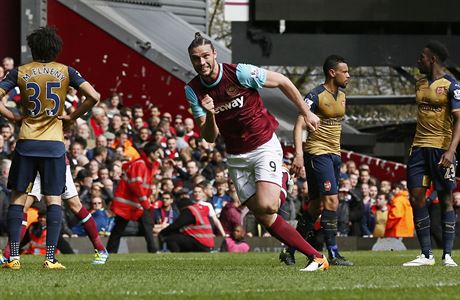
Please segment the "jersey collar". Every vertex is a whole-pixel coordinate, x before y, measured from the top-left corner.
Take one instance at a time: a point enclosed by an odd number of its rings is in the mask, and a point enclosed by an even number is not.
[[[219,84],[222,78],[223,74],[223,67],[221,63],[219,63],[219,74],[216,80],[216,81],[209,85],[205,82],[204,82],[202,78],[200,76],[200,81],[202,85],[203,85],[207,88],[211,88],[214,87]]]

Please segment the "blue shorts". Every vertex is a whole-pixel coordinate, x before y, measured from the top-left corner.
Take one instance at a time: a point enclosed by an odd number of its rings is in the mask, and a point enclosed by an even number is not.
[[[435,189],[439,191],[448,190],[454,190],[456,187],[455,172],[457,163],[456,159],[451,166],[447,168],[442,167],[437,164],[445,150],[437,148],[425,147],[417,147],[413,148],[407,164],[407,183],[409,189],[422,187],[429,188],[431,183],[433,183]]]
[[[14,152],[11,166],[8,178],[8,188],[20,192],[27,193],[31,192],[38,171],[40,175],[41,181],[41,193],[44,195],[59,196],[64,192],[66,176],[66,171],[65,154],[61,157],[56,158],[44,157],[21,156],[18,152]]]
[[[340,177],[340,173],[341,157],[337,155],[333,154],[313,155],[306,153],[304,155],[304,160],[307,178],[310,199],[319,199],[320,196],[327,195],[334,195],[338,194],[338,188]]]

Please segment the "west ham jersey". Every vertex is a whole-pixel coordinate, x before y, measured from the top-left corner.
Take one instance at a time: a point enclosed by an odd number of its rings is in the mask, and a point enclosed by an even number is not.
[[[426,78],[420,79],[416,84],[416,102],[418,107],[416,131],[412,147],[432,147],[446,150],[450,145],[452,137],[452,129],[453,123],[452,112],[460,110],[460,87],[457,81],[449,75],[446,75],[441,78],[431,82]]]
[[[255,66],[243,64],[219,64],[219,74],[217,80],[209,86],[197,76],[185,86],[187,100],[189,101],[192,112],[195,118],[199,118],[206,115],[200,101],[207,93],[214,101],[216,123],[225,142],[227,152],[231,154],[240,154],[249,152],[264,144],[272,138],[274,132],[278,125],[277,121],[268,111],[264,105],[257,89],[263,87],[266,79],[266,71]]]
[[[343,121],[345,113],[345,104],[346,100],[345,95],[342,91],[338,91],[337,95],[334,95],[327,91],[322,84],[311,91],[305,98],[306,103],[310,106],[310,110],[316,114],[320,119],[320,125],[318,130],[309,133],[305,145],[304,150],[309,153],[314,155],[318,155],[331,153],[340,155],[341,122]]]
[[[26,156],[59,157],[65,153],[65,149],[63,141],[63,134],[62,121],[56,117],[63,114],[64,106],[67,92],[69,85],[77,89],[85,81],[75,69],[59,63],[53,62],[44,63],[36,62],[32,62],[18,67],[11,71],[4,80],[0,82],[0,97],[2,97],[11,89],[18,85],[21,92],[22,113],[24,117],[20,129],[16,151],[22,155]]]

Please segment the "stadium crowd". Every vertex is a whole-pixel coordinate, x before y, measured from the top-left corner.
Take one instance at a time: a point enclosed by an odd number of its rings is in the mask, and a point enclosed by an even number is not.
[[[144,147],[151,141],[159,146],[155,151],[159,167],[155,174],[148,209],[152,226],[152,233],[144,233],[137,222],[130,221],[125,229],[124,235],[142,235],[149,234],[162,237],[160,232],[177,220],[181,213],[177,203],[184,200],[209,202],[209,217],[216,235],[225,236],[224,251],[248,251],[249,247],[244,242],[244,237],[269,236],[268,232],[258,224],[255,218],[246,208],[241,206],[226,166],[225,146],[220,139],[214,144],[210,144],[201,139],[195,127],[193,119],[179,114],[174,116],[168,112],[162,111],[153,103],[129,107],[123,105],[122,94],[114,92],[108,99],[99,102],[88,115],[78,120],[77,125],[65,133],[65,142],[76,187],[81,201],[94,217],[100,236],[109,236],[114,225],[115,216],[111,209],[114,193],[124,175],[123,167],[125,163],[140,158]],[[352,160],[341,163],[338,218],[338,236],[386,237],[414,237],[414,227],[411,207],[409,202],[406,182],[380,181],[371,174],[368,164],[358,165]],[[6,236],[6,217],[10,193],[6,184],[18,131],[17,125],[2,119],[0,141],[0,235]],[[293,188],[289,191],[286,203],[278,211],[286,220],[295,223],[298,215],[309,207],[308,184],[303,178],[295,178]],[[28,214],[29,237],[32,241],[28,253],[41,253],[35,249],[43,240],[43,202],[35,202]],[[64,214],[62,233],[64,237],[86,236],[86,231],[68,207],[63,206]],[[10,110],[18,112],[20,108],[20,97],[16,88],[1,100]],[[85,100],[80,98],[75,89],[69,88],[66,100],[66,110],[69,114]],[[432,214],[439,215],[439,203],[434,191],[427,194]],[[0,69],[0,79],[14,67],[14,61],[8,57],[3,59]],[[160,243],[148,251],[169,251],[166,243]],[[292,164],[293,154],[286,153],[283,161],[287,169]],[[454,195],[456,211],[460,210],[460,192]],[[432,236],[441,238],[440,224],[437,231]],[[318,220],[316,228],[320,236]]]

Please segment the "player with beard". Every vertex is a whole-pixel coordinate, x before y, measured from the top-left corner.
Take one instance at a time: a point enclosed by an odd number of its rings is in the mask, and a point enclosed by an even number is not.
[[[216,58],[216,50],[210,41],[197,33],[188,50],[191,62],[198,75],[185,86],[186,96],[194,116],[201,129],[202,136],[209,142],[214,142],[220,133],[223,137],[228,155],[229,174],[233,181],[240,199],[254,214],[258,221],[266,227],[270,234],[285,244],[297,249],[309,258],[309,264],[301,271],[314,271],[327,269],[329,264],[326,258],[303,239],[301,235],[277,213],[280,206],[280,198],[281,188],[287,181],[288,174],[282,172],[282,149],[275,133],[278,124],[275,118],[267,111],[257,90],[263,87],[280,89],[288,99],[296,105],[310,130],[314,131],[318,129],[319,119],[303,102],[299,92],[290,80],[281,74],[245,64],[218,64]]]
[[[320,128],[313,132],[309,131],[304,147],[302,143],[302,132],[305,125],[304,118],[299,115],[294,130],[295,155],[292,168],[297,175],[302,175],[305,171],[309,188],[310,204],[308,210],[303,213],[297,229],[307,240],[313,236],[313,224],[321,213],[320,222],[329,256],[330,263],[334,265],[349,266],[354,265],[339,254],[336,240],[337,228],[338,188],[340,177],[341,156],[340,149],[341,123],[344,119],[346,98],[343,90],[347,85],[350,77],[347,63],[343,57],[336,55],[329,55],[323,65],[323,71],[325,75],[325,82],[315,88],[306,96],[305,101],[312,111],[320,117]],[[294,255],[295,249],[291,247],[283,251],[280,255],[280,260],[290,265],[295,263]]]

